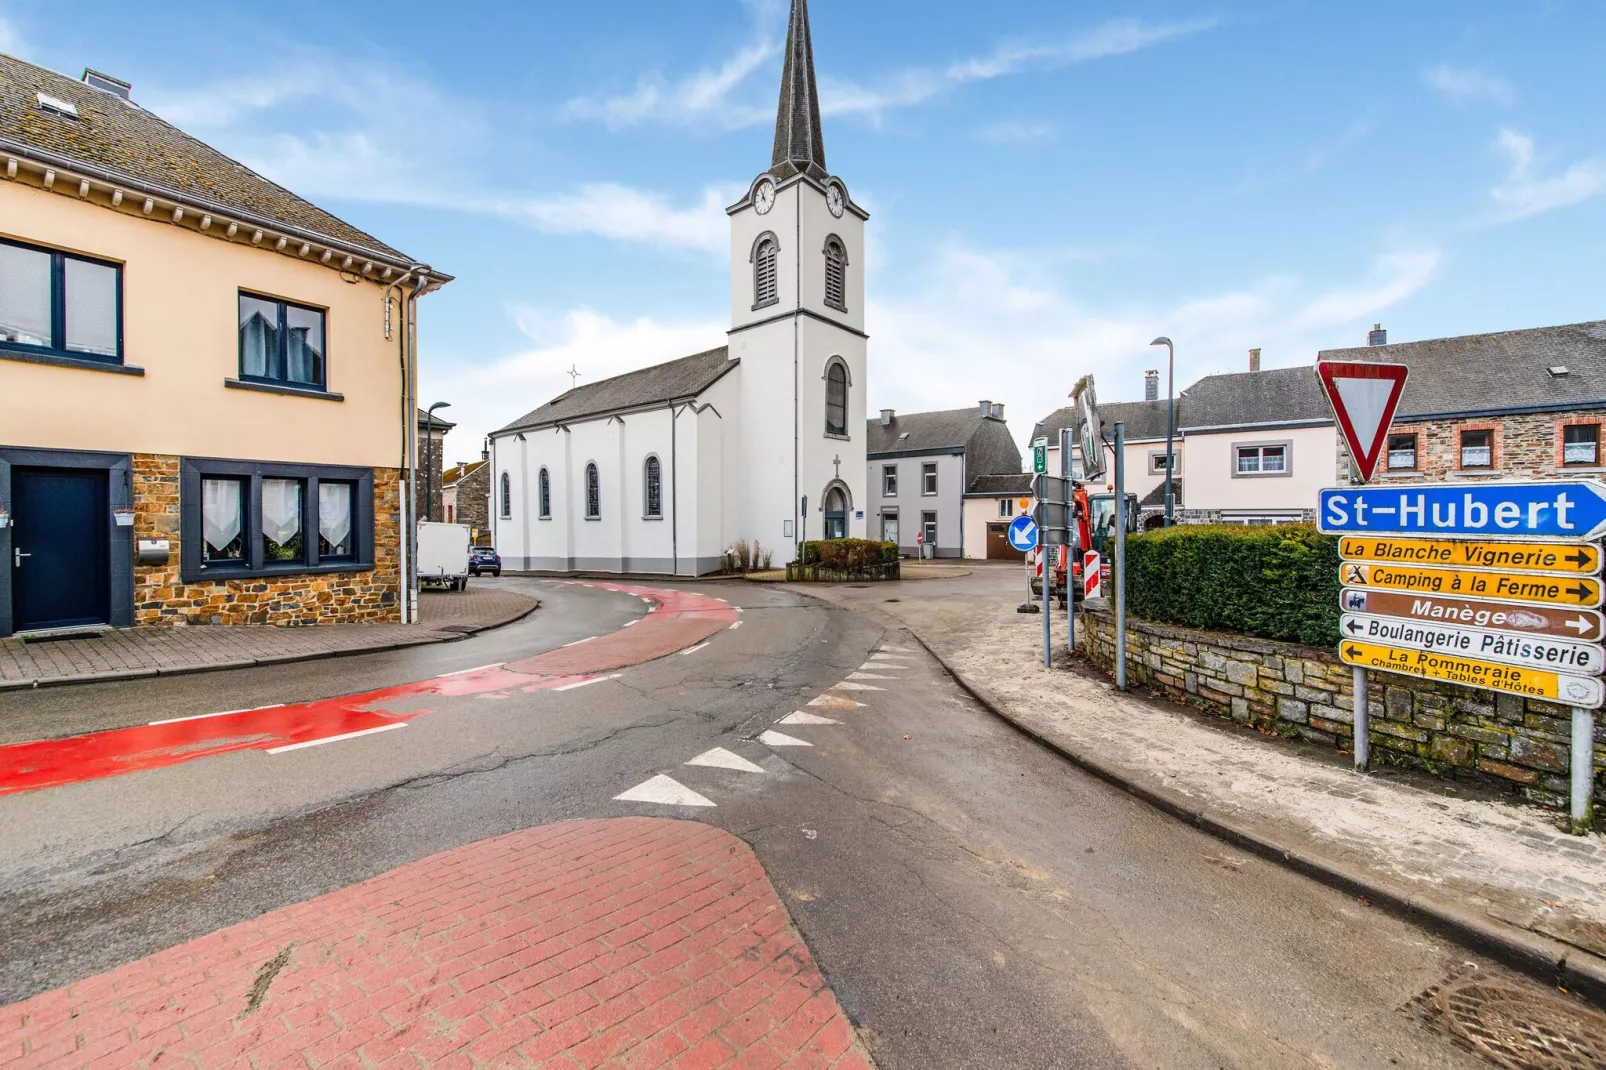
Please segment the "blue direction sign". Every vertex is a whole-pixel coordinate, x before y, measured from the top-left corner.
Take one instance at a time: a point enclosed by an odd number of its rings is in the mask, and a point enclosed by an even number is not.
[[[1029,515],[1019,515],[1011,523],[1008,530],[1008,539],[1013,548],[1020,551],[1029,551],[1037,548],[1038,543],[1039,531],[1036,521]]]
[[[1318,526],[1322,532],[1337,534],[1391,534],[1595,540],[1606,531],[1606,484],[1593,480],[1571,481],[1409,485],[1323,489],[1319,494]]]

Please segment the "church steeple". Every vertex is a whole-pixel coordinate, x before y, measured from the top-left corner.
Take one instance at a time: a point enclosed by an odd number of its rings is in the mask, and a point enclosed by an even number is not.
[[[792,0],[774,144],[771,173],[782,179],[803,173],[822,182],[827,176],[806,0]]]

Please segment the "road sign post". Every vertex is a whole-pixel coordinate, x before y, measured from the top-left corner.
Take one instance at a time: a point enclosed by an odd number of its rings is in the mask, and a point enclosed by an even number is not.
[[[1570,814],[1573,831],[1583,833],[1592,826],[1594,711],[1606,703],[1603,598],[1601,535],[1606,532],[1606,484],[1593,480],[1329,488],[1318,495],[1318,527],[1341,538],[1341,659],[1354,667],[1356,704],[1355,766],[1365,768],[1365,673],[1375,670],[1437,680],[1567,705],[1571,709]]]
[[[1068,538],[1066,544],[1071,557],[1067,565],[1067,588],[1066,592],[1067,612],[1067,652],[1075,654],[1075,620],[1076,602],[1073,569],[1073,565],[1080,560],[1080,536]],[[1070,428],[1060,428],[1059,439],[1060,477],[1065,484],[1067,505],[1072,501],[1071,486],[1072,468],[1070,456],[1071,438]],[[1068,520],[1074,529],[1075,516],[1068,516]]]
[[[1113,580],[1115,587],[1116,629],[1116,656],[1117,688],[1122,691],[1127,690],[1126,584],[1126,545],[1127,507],[1125,491],[1124,436],[1124,422],[1116,422],[1114,426],[1115,446],[1114,466],[1115,470],[1115,556]]]

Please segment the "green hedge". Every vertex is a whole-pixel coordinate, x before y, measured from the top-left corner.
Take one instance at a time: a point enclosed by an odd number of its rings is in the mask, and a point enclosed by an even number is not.
[[[829,568],[844,569],[866,568],[898,560],[898,549],[896,543],[857,539],[838,539],[830,540],[810,541],[803,543],[803,564],[820,564]]]
[[[1175,623],[1203,629],[1233,631],[1266,638],[1329,646],[1339,643],[1339,541],[1308,526],[1203,526],[1183,525],[1128,537],[1128,606],[1132,615],[1153,621]]]

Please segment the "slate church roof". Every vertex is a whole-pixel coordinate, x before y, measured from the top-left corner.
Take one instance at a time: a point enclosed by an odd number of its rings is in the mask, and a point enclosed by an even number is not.
[[[25,156],[57,159],[57,166],[70,167],[76,163],[128,178],[130,191],[150,187],[152,192],[259,217],[376,253],[387,259],[410,262],[406,255],[274,183],[122,96],[0,53],[0,152],[9,147]],[[39,93],[70,104],[77,112],[76,119],[40,107]]]
[[[694,398],[739,364],[739,359],[729,359],[728,346],[715,349],[573,388],[498,430],[497,435],[553,425],[597,418],[618,412],[641,409]]]
[[[828,176],[824,151],[810,30],[806,0],[792,0],[788,30],[773,152],[771,174],[784,179],[800,173],[823,182]]]
[[[1410,372],[1396,419],[1483,415],[1527,411],[1561,411],[1569,409],[1606,407],[1606,320],[1375,346],[1321,351],[1320,359],[1390,362],[1408,365]]]

